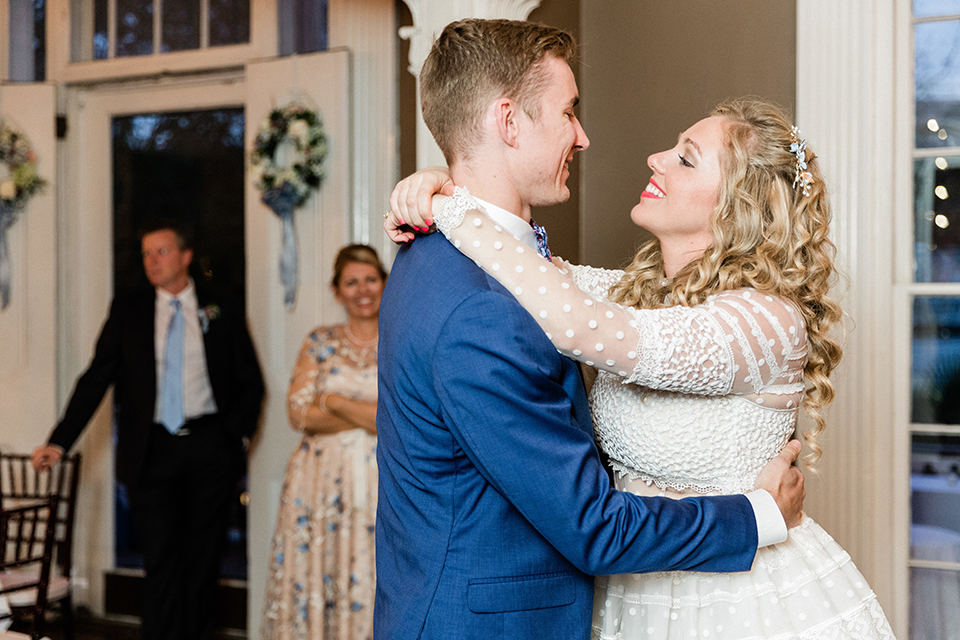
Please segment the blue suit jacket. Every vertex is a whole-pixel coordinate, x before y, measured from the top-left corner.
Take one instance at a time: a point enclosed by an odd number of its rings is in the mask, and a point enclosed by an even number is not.
[[[435,233],[401,249],[388,282],[380,308],[378,436],[379,494],[377,525],[375,636],[382,640],[453,638],[460,639],[589,638],[594,575],[676,569],[711,571],[748,571],[757,549],[756,521],[748,501],[742,496],[677,501],[664,498],[641,498],[614,490],[597,454],[585,392],[576,364],[559,354],[533,319],[505,289]]]

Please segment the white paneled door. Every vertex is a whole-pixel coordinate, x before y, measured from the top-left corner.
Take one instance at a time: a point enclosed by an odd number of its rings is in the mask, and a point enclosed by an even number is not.
[[[285,309],[279,270],[281,229],[279,219],[260,201],[260,193],[248,179],[246,232],[248,317],[268,388],[263,423],[250,455],[249,618],[251,638],[258,633],[263,601],[270,544],[287,459],[296,446],[300,434],[290,429],[286,414],[286,394],[291,371],[303,339],[312,327],[343,321],[342,311],[331,294],[332,263],[339,248],[349,242],[352,151],[349,88],[349,53],[343,50],[296,56],[249,64],[246,73],[247,146],[251,151],[257,129],[273,107],[281,107],[295,100],[320,113],[329,143],[324,180],[319,190],[294,215],[299,261],[299,283],[294,308]]]

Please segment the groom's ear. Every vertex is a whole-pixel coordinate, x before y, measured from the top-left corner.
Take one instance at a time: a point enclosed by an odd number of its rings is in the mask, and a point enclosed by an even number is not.
[[[501,98],[494,103],[492,109],[492,117],[494,120],[497,132],[503,143],[515,148],[518,146],[521,113],[519,105],[515,102],[507,98]]]

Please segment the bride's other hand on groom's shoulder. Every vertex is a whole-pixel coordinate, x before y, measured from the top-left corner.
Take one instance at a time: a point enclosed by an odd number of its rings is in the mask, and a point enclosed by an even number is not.
[[[432,197],[436,194],[449,196],[453,195],[454,186],[446,167],[428,167],[417,172],[400,181],[395,187],[390,198],[391,209],[385,217],[384,228],[389,238],[397,244],[409,242],[416,237],[414,231],[427,232],[432,223]]]
[[[793,464],[800,453],[802,446],[799,440],[791,440],[781,452],[762,469],[756,480],[755,489],[763,489],[770,493],[776,502],[782,514],[787,527],[791,528],[800,524],[804,497],[805,497],[804,478],[800,470]]]

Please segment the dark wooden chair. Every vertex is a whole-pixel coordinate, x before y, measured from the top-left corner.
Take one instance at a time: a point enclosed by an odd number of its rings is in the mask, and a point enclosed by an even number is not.
[[[0,632],[0,639],[29,638],[38,640],[42,637],[47,600],[56,536],[55,514],[60,500],[55,494],[13,507],[0,507],[0,591],[0,595],[9,603],[9,613],[0,613],[0,618],[22,619],[25,627],[29,629],[29,635],[13,631]],[[12,600],[24,594],[32,604],[27,608],[27,616],[21,616]],[[16,575],[15,579],[2,579],[10,575]]]
[[[58,498],[53,512],[54,522],[53,563],[45,593],[45,603],[38,624],[44,627],[46,610],[56,610],[61,616],[64,640],[73,640],[74,634],[71,579],[73,532],[76,513],[76,500],[81,460],[80,453],[67,456],[48,470],[41,472],[34,471],[30,455],[4,453],[0,452],[0,503],[3,507],[12,508],[53,497]],[[15,613],[36,611],[37,592],[33,590],[18,590],[7,597]],[[9,568],[0,573],[0,585],[9,586],[35,579],[35,568]]]

